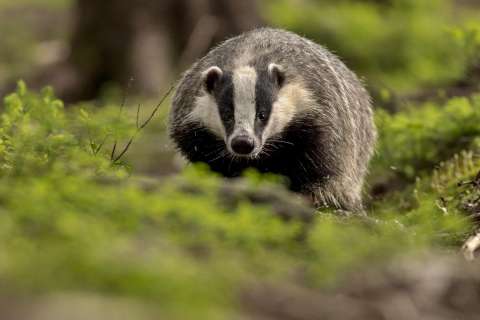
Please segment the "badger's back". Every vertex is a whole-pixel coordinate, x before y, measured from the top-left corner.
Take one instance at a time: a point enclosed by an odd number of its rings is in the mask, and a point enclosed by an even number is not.
[[[369,96],[359,80],[338,58],[320,45],[287,31],[266,28],[252,31],[226,41],[212,50],[184,74],[177,88],[173,101],[170,123],[170,134],[182,153],[191,161],[204,161],[209,163],[213,169],[221,172],[225,175],[236,175],[246,167],[253,166],[262,171],[269,171],[285,175],[291,179],[293,189],[309,194],[318,205],[328,205],[348,209],[359,209],[361,205],[361,190],[368,163],[373,151],[376,134],[373,122]],[[217,66],[222,70],[235,70],[240,67],[247,66],[260,70],[271,63],[281,65],[285,80],[283,95],[301,103],[294,103],[288,108],[294,108],[293,116],[281,131],[271,139],[271,145],[275,146],[257,159],[224,159],[221,155],[214,161],[203,160],[201,152],[207,153],[212,152],[214,148],[221,148],[222,141],[206,127],[194,121],[189,121],[194,110],[196,99],[202,95],[202,72],[212,66]],[[201,144],[210,144],[212,148],[204,147],[201,151]],[[275,110],[271,112],[291,112]],[[283,142],[275,145],[275,140]],[[295,100],[297,95],[302,97]]]

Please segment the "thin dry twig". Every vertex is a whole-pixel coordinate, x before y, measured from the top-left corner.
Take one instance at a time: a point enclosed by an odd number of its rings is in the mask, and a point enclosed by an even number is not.
[[[174,88],[174,87],[173,83],[168,90],[160,100],[157,104],[154,109],[150,115],[140,127],[140,129],[143,129],[153,118],[156,114],[163,103],[168,96],[170,95]]]
[[[102,141],[95,149],[93,145],[92,146],[92,150],[94,155],[97,155],[103,147],[107,140],[109,136],[110,135],[106,135]]]
[[[115,155],[115,151],[118,142],[115,142],[114,146],[114,150],[112,150],[112,155],[111,157],[112,163],[117,163],[125,154],[129,149],[139,132],[147,126],[155,116],[163,103],[166,99],[172,92],[175,86],[172,84],[169,89],[162,97],[153,110],[147,119],[140,125],[140,114],[141,104],[137,105],[136,124],[136,130],[123,149],[116,157]]]
[[[132,86],[133,81],[134,83],[134,79],[135,78],[131,77],[128,82],[125,90],[122,97],[122,101],[120,105],[119,112],[119,117],[121,117],[123,111],[126,105],[127,100],[129,92]],[[115,154],[118,143],[118,141],[119,140],[115,139],[110,158],[111,158],[111,161],[114,161]]]
[[[137,106],[136,119],[136,129],[140,128],[139,127],[140,119],[140,113],[141,105],[140,102]]]

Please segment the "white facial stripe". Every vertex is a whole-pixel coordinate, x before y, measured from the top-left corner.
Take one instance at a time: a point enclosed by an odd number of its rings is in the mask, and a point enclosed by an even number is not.
[[[194,120],[201,121],[205,126],[211,130],[220,137],[225,139],[226,133],[219,114],[218,106],[213,96],[205,94],[196,98],[194,110],[189,114],[188,119]]]
[[[313,95],[299,82],[297,81],[286,85],[279,90],[276,101],[273,104],[269,120],[263,132],[263,139],[264,141],[270,137],[282,132],[298,112],[299,113],[306,110],[314,103]]]
[[[235,110],[234,114],[235,120],[235,127],[234,132],[240,130],[245,130],[252,135],[254,135],[254,125],[256,116],[255,95],[255,89],[257,78],[257,74],[254,68],[248,66],[244,66],[234,70],[233,75],[234,97],[234,102]]]

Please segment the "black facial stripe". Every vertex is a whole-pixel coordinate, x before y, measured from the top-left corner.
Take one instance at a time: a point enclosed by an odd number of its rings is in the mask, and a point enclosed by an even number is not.
[[[260,137],[270,118],[273,103],[276,101],[278,93],[278,88],[276,84],[270,77],[266,69],[257,73],[257,82],[255,87],[256,107],[255,134]]]
[[[222,78],[219,82],[214,91],[213,94],[218,106],[220,117],[224,126],[227,136],[228,136],[233,132],[235,123],[234,114],[234,90],[232,72],[225,72]]]
[[[302,191],[313,184],[333,176],[341,170],[335,165],[340,162],[338,154],[322,147],[328,144],[326,140],[331,132],[330,128],[319,125],[314,115],[306,114],[296,118],[282,133],[278,139],[289,143],[278,143],[276,139],[268,141],[272,146],[271,152],[257,159],[246,159],[240,158],[233,160],[225,154],[225,143],[200,123],[191,122],[175,127],[174,137],[183,154],[192,162],[203,162],[208,164],[211,169],[228,177],[237,177],[247,168],[252,167],[261,172],[278,174],[290,178],[290,188],[295,191]]]

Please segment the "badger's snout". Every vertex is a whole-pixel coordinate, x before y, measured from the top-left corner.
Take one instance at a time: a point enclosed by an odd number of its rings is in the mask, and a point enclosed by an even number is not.
[[[231,150],[235,153],[239,155],[247,156],[251,154],[255,149],[255,142],[254,138],[253,138],[248,135],[241,135],[234,137],[231,139],[230,146]]]

